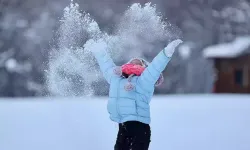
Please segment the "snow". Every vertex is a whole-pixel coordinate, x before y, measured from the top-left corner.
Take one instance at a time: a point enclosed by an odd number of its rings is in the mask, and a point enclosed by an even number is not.
[[[11,72],[14,72],[16,69],[18,65],[16,64],[18,64],[16,60],[12,58],[11,58],[7,60],[6,63],[6,69]]]
[[[241,37],[237,37],[234,41],[230,43],[226,43],[215,45],[205,48],[203,52],[204,52],[204,56],[207,58],[234,58],[242,54],[249,48],[250,48],[250,36],[243,36]]]
[[[0,150],[112,150],[115,141],[118,128],[116,123],[114,123],[109,120],[106,108],[107,97],[79,98],[63,98],[49,97],[47,98],[38,98],[0,99]],[[151,105],[152,123],[151,122],[152,132],[152,141],[150,146],[150,150],[228,150],[250,150],[250,145],[249,141],[250,137],[250,95],[174,95],[170,96],[158,96],[153,98]]]
[[[91,51],[90,51],[82,46],[90,39],[97,39],[102,38],[107,42],[108,46],[106,49],[114,61],[117,65],[125,62],[134,57],[144,57],[144,54],[154,53],[155,56],[163,47],[163,42],[164,40],[167,44],[169,39],[172,39],[178,35],[178,30],[176,29],[157,12],[156,6],[149,3],[142,5],[138,3],[135,3],[128,7],[116,23],[114,31],[111,35],[100,29],[98,23],[92,18],[90,14],[80,10],[80,5],[71,1],[71,4],[65,8],[63,16],[60,20],[61,24],[56,33],[57,42],[54,46],[53,44],[50,53],[49,68],[46,77],[47,85],[51,94],[61,96],[92,95],[94,90],[93,84],[102,81],[100,69]],[[107,17],[113,13],[108,10],[102,14]],[[36,37],[30,31],[29,37]]]
[[[6,60],[5,64],[5,68],[10,72],[16,72],[21,73],[26,72],[30,72],[32,68],[32,66],[30,62],[26,61],[21,64],[17,62],[17,60],[13,58],[8,58],[10,59]]]
[[[221,12],[221,17],[230,21],[237,23],[245,23],[248,19],[249,21],[250,7],[249,3],[243,0],[244,1],[238,1],[238,3],[237,3],[233,6],[225,7]]]
[[[189,43],[185,43],[181,45],[178,50],[180,51],[178,51],[182,58],[185,59],[189,58],[191,54],[191,45],[193,44]]]

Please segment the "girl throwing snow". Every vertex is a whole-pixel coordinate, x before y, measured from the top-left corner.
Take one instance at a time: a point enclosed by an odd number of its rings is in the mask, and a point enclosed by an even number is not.
[[[161,73],[165,68],[169,62],[177,46],[183,42],[180,39],[173,41],[169,44],[155,57],[151,63],[149,63],[143,59],[139,58],[135,58],[131,60],[126,64],[120,67],[116,66],[111,58],[107,52],[107,44],[103,39],[95,40],[90,39],[85,45],[85,49],[86,48],[92,52],[97,60],[104,77],[110,85],[109,94],[108,106],[107,106],[110,117],[111,120],[118,123],[119,127],[119,131],[117,137],[116,143],[114,147],[115,150],[148,150],[151,141],[150,118],[150,105],[149,105],[153,95],[155,87],[163,82],[163,77]]]

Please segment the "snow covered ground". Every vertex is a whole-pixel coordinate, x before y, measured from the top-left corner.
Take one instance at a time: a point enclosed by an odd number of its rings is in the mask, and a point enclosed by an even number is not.
[[[0,150],[112,150],[115,140],[118,128],[116,124],[110,121],[106,109],[107,98],[96,98],[91,99],[83,98],[47,98],[25,99],[0,99]],[[154,97],[151,104],[152,122],[152,142],[149,150],[250,150],[250,95],[173,95],[171,96],[160,96]]]

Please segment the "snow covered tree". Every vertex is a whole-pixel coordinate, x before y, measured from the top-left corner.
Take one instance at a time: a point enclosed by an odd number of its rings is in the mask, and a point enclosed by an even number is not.
[[[3,76],[2,80],[7,82],[1,83],[1,88],[0,95],[5,96],[25,96],[42,95],[46,90],[44,87],[44,77],[45,63],[47,55],[49,43],[53,35],[52,31],[55,26],[56,21],[54,16],[52,16],[50,12],[55,12],[56,8],[58,12],[60,12],[58,8],[54,2],[50,2],[50,5],[41,1],[37,1],[27,0],[23,1],[9,0],[1,3],[1,7],[0,24],[0,50],[1,64],[0,68],[2,77]]]

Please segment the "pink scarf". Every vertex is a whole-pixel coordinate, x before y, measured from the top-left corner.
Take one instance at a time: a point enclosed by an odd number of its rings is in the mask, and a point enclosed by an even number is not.
[[[132,76],[134,75],[139,76],[142,74],[145,69],[144,67],[140,65],[130,64],[125,64],[121,66],[122,72],[123,73],[124,73],[131,77]],[[162,84],[164,80],[163,75],[161,74],[155,85],[156,86],[158,86]],[[129,80],[130,82],[130,79]]]
[[[122,65],[122,72],[128,75],[132,75],[133,74],[137,76],[140,76],[145,69],[145,68],[140,65],[130,64],[126,64]]]

